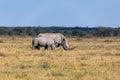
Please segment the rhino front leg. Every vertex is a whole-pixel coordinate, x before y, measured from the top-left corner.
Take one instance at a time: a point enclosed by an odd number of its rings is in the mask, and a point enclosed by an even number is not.
[[[56,46],[54,45],[49,46],[51,47],[51,50],[56,50]]]
[[[45,48],[43,49],[48,50],[48,45],[45,45]]]

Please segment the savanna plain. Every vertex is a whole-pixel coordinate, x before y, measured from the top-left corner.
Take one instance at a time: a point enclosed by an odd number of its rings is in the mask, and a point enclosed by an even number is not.
[[[120,80],[120,38],[116,37],[102,38],[66,38],[68,39],[68,43],[70,47],[77,45],[77,46],[78,47],[73,50],[66,51],[61,47],[60,47],[56,50],[44,50],[44,47],[39,50],[33,50],[31,49],[31,45],[32,37],[7,37],[1,36],[0,39],[0,80]]]

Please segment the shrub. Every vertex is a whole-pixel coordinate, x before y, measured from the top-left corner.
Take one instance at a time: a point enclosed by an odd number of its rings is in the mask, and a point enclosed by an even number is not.
[[[0,43],[3,43],[3,40],[0,40]]]
[[[5,57],[6,55],[5,54],[0,52],[0,56]]]
[[[41,64],[41,68],[45,69],[49,69],[50,68],[50,64],[48,62],[44,62]]]
[[[57,76],[55,77],[60,76],[64,76],[64,74],[62,72],[58,71],[52,71],[52,76]]]

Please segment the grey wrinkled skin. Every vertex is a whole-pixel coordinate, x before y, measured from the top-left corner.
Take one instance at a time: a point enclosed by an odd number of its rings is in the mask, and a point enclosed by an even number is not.
[[[37,37],[33,39],[32,42],[32,49],[35,50],[33,49],[38,49],[39,51],[40,47],[45,47],[45,49],[48,49],[48,47],[51,47],[51,50],[55,50],[56,49],[55,45],[55,41],[53,39],[44,37]]]
[[[59,33],[41,33],[37,36],[39,37],[43,37],[50,38],[54,40],[56,44],[55,46],[57,47],[62,46],[64,50],[71,50],[75,48],[77,47],[75,47],[69,48],[68,43],[66,38],[63,34]]]

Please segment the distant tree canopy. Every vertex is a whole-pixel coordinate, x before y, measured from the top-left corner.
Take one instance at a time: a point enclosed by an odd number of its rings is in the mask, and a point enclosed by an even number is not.
[[[0,35],[16,36],[35,36],[39,34],[40,33],[50,32],[51,33],[56,33],[58,32],[64,34],[66,36],[82,37],[109,37],[116,36],[120,36],[120,28],[103,27],[97,27],[93,28],[85,27],[60,27],[62,26],[58,27],[59,26],[44,27],[39,26],[37,27],[4,27],[0,26]]]

